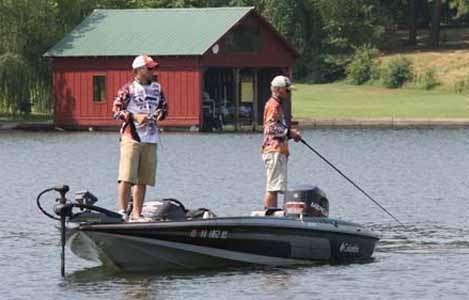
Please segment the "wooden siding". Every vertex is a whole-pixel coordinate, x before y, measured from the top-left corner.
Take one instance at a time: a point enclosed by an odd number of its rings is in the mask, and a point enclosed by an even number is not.
[[[218,44],[220,49],[218,54],[214,54],[210,48],[201,59],[201,65],[205,67],[236,67],[240,68],[247,67],[277,67],[290,68],[295,62],[296,56],[263,21],[259,21],[259,16],[251,15],[239,23],[241,24],[256,24],[260,27],[261,43],[261,50],[255,53],[228,53],[224,52],[225,35],[214,44]]]
[[[112,103],[117,91],[122,85],[131,80],[133,76],[128,67],[133,58],[109,59],[87,59],[69,58],[67,59],[57,59],[53,61],[53,73],[55,108],[54,121],[57,126],[115,126],[120,123],[112,119]],[[201,75],[196,67],[197,59],[181,58],[183,59],[169,58],[167,59],[159,59],[161,67],[157,71],[159,81],[168,100],[169,110],[168,119],[162,122],[162,126],[200,126],[201,89]],[[102,75],[106,76],[105,87],[105,102],[93,102],[93,76]]]

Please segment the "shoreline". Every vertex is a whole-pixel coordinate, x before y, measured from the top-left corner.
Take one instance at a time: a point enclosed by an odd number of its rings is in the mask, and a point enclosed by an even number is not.
[[[426,128],[433,127],[454,128],[469,127],[469,118],[295,118],[294,121],[300,129],[327,128]],[[20,130],[25,131],[100,131],[118,130],[119,126],[111,127],[86,126],[78,128],[63,128],[54,126],[53,121],[27,121],[23,122],[19,121],[0,122],[0,131]],[[194,131],[188,128],[186,129],[179,128],[163,128],[167,132],[176,131]],[[246,131],[244,128],[239,131]]]

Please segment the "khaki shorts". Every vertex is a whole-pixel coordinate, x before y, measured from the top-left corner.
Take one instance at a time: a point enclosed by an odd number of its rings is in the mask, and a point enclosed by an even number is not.
[[[123,181],[135,184],[140,184],[154,186],[156,178],[157,156],[157,144],[141,143],[135,141],[127,137],[122,137],[120,144],[120,156],[119,173],[118,182]]]
[[[266,185],[266,191],[272,192],[281,191],[286,191],[287,187],[287,165],[288,159],[287,155],[276,152],[267,152],[262,155],[265,165],[267,178]]]

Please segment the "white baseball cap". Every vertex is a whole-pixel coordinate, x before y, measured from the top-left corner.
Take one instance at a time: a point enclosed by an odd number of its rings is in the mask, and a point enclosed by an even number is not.
[[[274,77],[271,83],[271,86],[275,88],[285,88],[290,89],[294,88],[291,83],[290,79],[289,78],[285,76],[280,75],[275,77]]]
[[[159,63],[155,61],[149,56],[145,54],[143,55],[138,56],[133,60],[132,67],[134,69],[136,69],[141,67],[154,68],[158,66],[159,64]]]

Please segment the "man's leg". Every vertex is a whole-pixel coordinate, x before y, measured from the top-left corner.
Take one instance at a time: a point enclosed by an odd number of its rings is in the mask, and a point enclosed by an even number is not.
[[[267,152],[269,153],[264,153],[263,158],[265,164],[266,174],[266,190],[264,198],[264,208],[278,208],[278,193],[286,190],[286,160],[286,155],[275,152]]]
[[[264,198],[264,208],[276,208],[278,204],[278,202],[277,198],[278,192],[270,191],[266,191]]]
[[[144,200],[146,189],[146,185],[144,184],[138,184],[133,187],[133,209],[132,214],[133,218],[139,218],[142,212],[142,208]]]
[[[120,211],[124,211],[128,209],[127,208],[130,192],[131,184],[128,182],[124,181],[120,181],[119,184],[118,188],[119,208]]]
[[[157,158],[156,154],[157,146],[156,144],[140,144],[141,155],[138,164],[138,180],[137,184],[133,188],[133,206],[132,217],[137,218],[141,216],[146,190],[146,185],[154,186],[155,184],[156,172]]]
[[[137,181],[137,169],[139,157],[138,147],[138,143],[135,142],[127,138],[123,137],[120,146],[120,152],[119,173],[118,180],[119,184],[118,189],[119,211],[120,210],[126,211],[128,206],[130,196],[131,188],[132,184]]]

